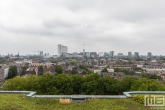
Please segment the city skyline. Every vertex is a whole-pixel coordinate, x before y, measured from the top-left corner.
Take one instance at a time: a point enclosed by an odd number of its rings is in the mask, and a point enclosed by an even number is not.
[[[165,51],[164,51],[165,43],[162,41],[165,41],[165,16],[164,12],[165,8],[165,1],[163,0],[154,1],[154,0],[144,0],[132,1],[128,0],[122,1],[124,0],[111,1],[107,0],[103,1],[95,0],[85,0],[81,1],[71,0],[69,1],[63,0],[11,0],[3,1],[1,0],[0,3],[0,50],[0,54],[5,55],[9,53],[17,54],[18,52],[23,55],[28,54],[38,54],[33,51],[42,51],[45,53],[49,53],[52,55],[58,55],[57,51],[57,45],[60,44],[66,45],[69,49],[68,53],[79,52],[83,52],[83,44],[85,44],[85,52],[106,52],[115,51],[115,54],[120,53],[127,55],[130,50],[132,53],[137,52],[141,55],[147,55],[147,52],[152,52],[153,55],[165,55]]]

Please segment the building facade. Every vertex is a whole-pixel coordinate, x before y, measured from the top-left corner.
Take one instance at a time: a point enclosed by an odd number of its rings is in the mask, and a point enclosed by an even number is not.
[[[128,52],[128,57],[131,58],[132,58],[132,52]]]
[[[134,52],[134,55],[137,59],[139,57],[139,53],[138,52]]]
[[[152,53],[150,52],[148,52],[147,56],[151,58],[152,57]]]
[[[64,46],[60,44],[58,44],[58,54],[59,58],[61,55],[66,55],[64,54],[68,53],[68,47],[66,46]]]
[[[114,55],[114,51],[110,51],[110,57],[112,57],[113,59]]]

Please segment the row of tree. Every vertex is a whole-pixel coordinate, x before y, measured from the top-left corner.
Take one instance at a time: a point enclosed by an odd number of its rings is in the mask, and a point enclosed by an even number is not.
[[[135,71],[132,70],[130,71],[126,69],[118,68],[114,68],[114,72],[123,72],[127,75],[135,75]]]
[[[2,87],[5,89],[10,90],[17,90],[36,91],[38,95],[39,94],[63,94],[67,95],[74,94],[79,94],[98,95],[96,94],[103,95],[116,95],[121,94],[126,91],[161,91],[165,90],[165,86],[161,83],[156,81],[157,80],[150,80],[146,78],[143,78],[139,80],[132,77],[126,77],[120,81],[117,80],[108,76],[106,77],[101,77],[97,74],[88,74],[84,77],[81,75],[68,75],[64,73],[62,74],[55,75],[47,73],[38,77],[36,76],[29,76],[25,78],[21,77],[16,77],[12,79],[7,80]]]
[[[17,76],[17,67],[15,66],[11,66],[9,69],[8,73],[8,77],[5,79],[10,79],[16,76]]]

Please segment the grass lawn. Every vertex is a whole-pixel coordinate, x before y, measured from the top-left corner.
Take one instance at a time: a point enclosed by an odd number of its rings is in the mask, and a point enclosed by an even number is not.
[[[133,99],[96,99],[89,101],[88,101],[84,103],[74,103],[66,105],[63,105],[59,103],[59,99],[52,99],[34,98],[27,98],[23,95],[13,94],[0,94],[0,110],[151,110],[151,107],[144,107],[144,105],[134,101]]]

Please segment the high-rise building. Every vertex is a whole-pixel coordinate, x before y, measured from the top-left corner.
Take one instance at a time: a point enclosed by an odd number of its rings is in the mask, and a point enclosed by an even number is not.
[[[132,52],[128,52],[128,57],[131,58],[132,56]]]
[[[45,55],[43,53],[43,51],[39,51],[39,55],[41,56]]]
[[[104,57],[109,57],[110,54],[108,52],[104,52]]]
[[[67,46],[64,46],[60,44],[58,44],[58,54],[59,58],[61,55],[65,55],[68,51],[68,50]]]
[[[77,52],[73,52],[73,57],[78,57],[78,53]]]
[[[138,52],[134,52],[134,55],[137,59],[139,57],[139,53]]]
[[[97,53],[95,52],[90,52],[90,57],[95,58],[97,57]]]
[[[150,57],[152,57],[152,53],[150,52],[148,52],[147,56]]]
[[[114,55],[114,51],[110,51],[110,57],[112,57],[113,59]]]

